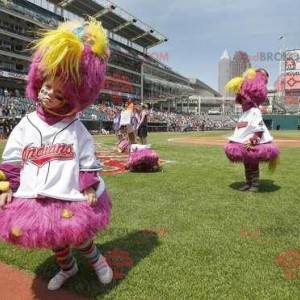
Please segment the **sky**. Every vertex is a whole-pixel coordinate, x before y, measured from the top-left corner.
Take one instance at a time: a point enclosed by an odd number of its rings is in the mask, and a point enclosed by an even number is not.
[[[225,48],[232,57],[235,51],[241,50],[247,52],[254,67],[265,67],[270,74],[270,86],[271,88],[279,74],[279,59],[281,49],[291,49],[300,48],[300,1],[274,0],[176,0],[111,0],[116,4],[167,37],[168,41],[149,50],[149,53],[181,74],[190,78],[198,78],[214,88],[218,89],[218,62]],[[269,59],[263,59],[263,55],[267,56],[270,51]],[[259,59],[257,53],[263,53]],[[280,41],[279,36],[285,36]]]

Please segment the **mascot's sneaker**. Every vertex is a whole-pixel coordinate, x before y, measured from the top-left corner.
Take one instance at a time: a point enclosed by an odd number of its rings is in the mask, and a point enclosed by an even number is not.
[[[58,289],[71,277],[77,274],[78,270],[78,267],[76,263],[72,269],[68,271],[64,271],[62,270],[60,271],[49,281],[48,286],[48,290],[49,290],[53,291]]]
[[[251,187],[251,185],[250,184],[246,184],[242,186],[239,188],[239,191],[246,191],[250,189]]]
[[[259,191],[259,187],[254,185],[252,186],[247,190],[250,192],[258,192]]]
[[[107,263],[104,257],[104,256],[101,255],[99,263],[99,266],[96,271],[97,276],[99,280],[102,284],[108,284],[112,281],[113,277],[113,272],[109,265]]]

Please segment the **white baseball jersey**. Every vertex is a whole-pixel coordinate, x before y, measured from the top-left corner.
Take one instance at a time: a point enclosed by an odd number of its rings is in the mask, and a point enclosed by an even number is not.
[[[132,111],[128,110],[124,110],[121,112],[120,121],[120,126],[124,126],[132,124],[131,123],[131,119],[133,115]]]
[[[86,200],[84,194],[79,191],[79,171],[96,171],[100,170],[100,166],[95,156],[95,149],[92,137],[79,119],[65,119],[53,125],[49,125],[38,117],[37,113],[33,112],[23,118],[13,130],[8,139],[3,155],[3,162],[21,163],[20,182],[20,186],[13,196],[23,198],[50,197],[62,200],[73,201],[81,201]],[[101,180],[96,193],[98,197],[105,188],[103,180]]]
[[[239,120],[237,124],[233,135],[228,138],[231,141],[240,143],[244,143],[250,139],[256,132],[263,132],[262,137],[259,143],[266,143],[271,142],[274,138],[270,135],[269,131],[263,121],[261,112],[259,108],[253,107],[243,113]]]

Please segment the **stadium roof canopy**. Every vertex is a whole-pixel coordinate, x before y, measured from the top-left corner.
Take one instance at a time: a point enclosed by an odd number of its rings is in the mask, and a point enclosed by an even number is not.
[[[195,78],[192,78],[189,80],[191,85],[197,90],[197,89],[201,89],[205,90],[209,92],[216,97],[222,97],[222,95],[217,91],[212,88],[205,83],[200,80]]]
[[[155,30],[113,3],[109,0],[50,0],[48,1],[66,10],[81,17],[92,16],[101,21],[103,26],[109,31],[118,35],[144,48],[150,48],[154,46],[167,41],[166,37]]]

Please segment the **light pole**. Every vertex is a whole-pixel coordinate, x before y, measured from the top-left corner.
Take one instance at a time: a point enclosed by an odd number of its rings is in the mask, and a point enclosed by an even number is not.
[[[201,113],[201,96],[198,96],[198,114],[200,117]]]
[[[141,97],[140,95],[141,103],[145,102],[144,101],[144,64],[142,61],[141,66]]]
[[[283,103],[282,103],[284,106],[285,98],[285,90],[286,72],[286,59],[285,57],[286,55],[284,42],[285,38],[284,34],[279,37],[280,42],[281,40],[280,49],[280,53],[279,70],[280,88],[282,89],[280,95],[280,97]],[[282,78],[283,80],[283,86],[282,83]]]

